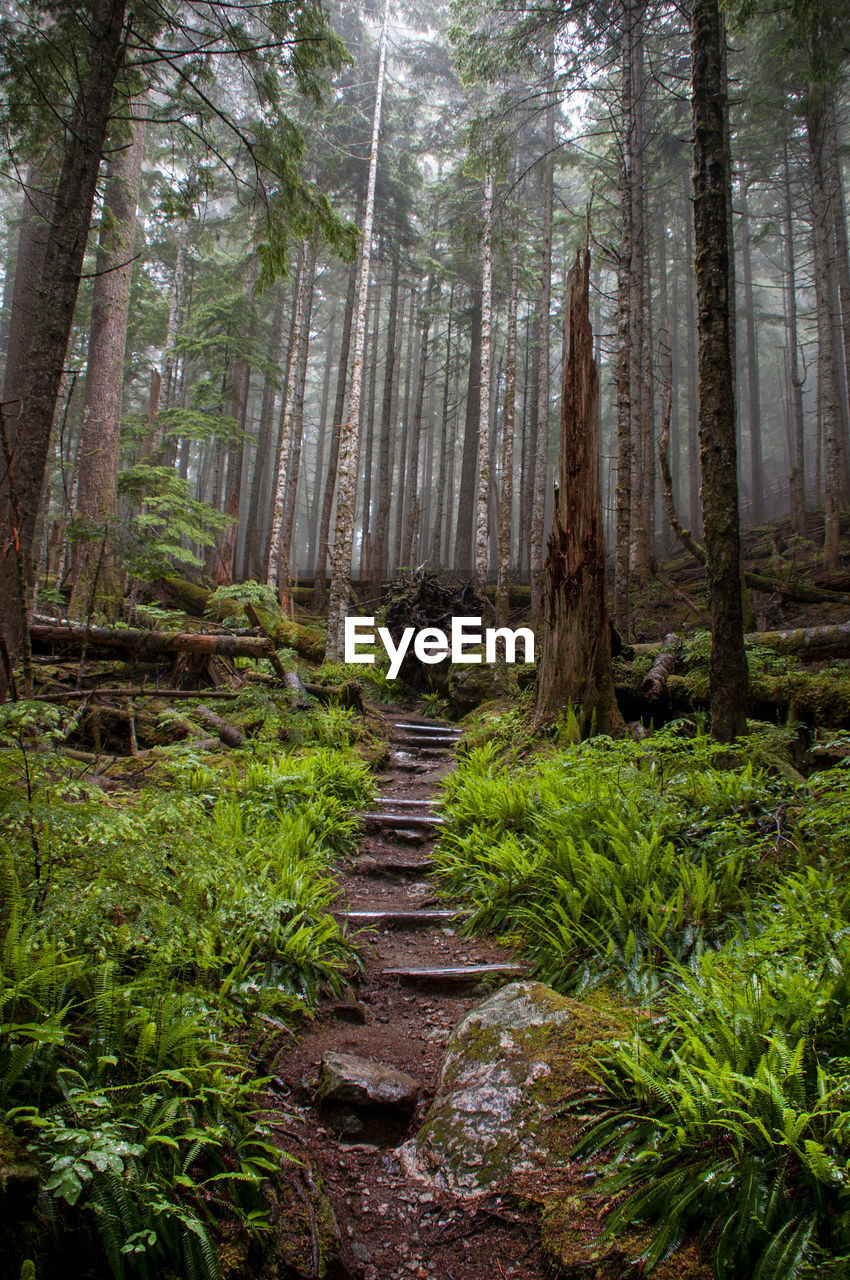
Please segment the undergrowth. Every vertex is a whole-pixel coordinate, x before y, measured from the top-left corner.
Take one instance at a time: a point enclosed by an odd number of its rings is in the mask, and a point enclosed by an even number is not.
[[[510,935],[522,944],[539,974],[561,990],[578,993],[602,986],[643,1011],[628,1039],[600,1044],[595,1069],[600,1089],[569,1104],[582,1121],[583,1135],[574,1153],[607,1175],[591,1192],[609,1206],[605,1235],[643,1243],[631,1263],[642,1274],[696,1237],[719,1280],[828,1280],[850,1274],[850,898],[845,866],[850,837],[850,770],[844,764],[803,779],[784,757],[789,732],[758,725],[733,748],[718,746],[690,725],[679,722],[639,743],[597,738],[538,757],[530,764],[495,767],[505,754],[504,734],[472,748],[445,784],[446,828],[438,847],[439,874],[446,892],[472,906],[470,927]]]
[[[222,1234],[242,1234],[257,1263],[268,1224],[268,1187],[282,1160],[256,1116],[260,1046],[255,1028],[285,1028],[314,1008],[322,989],[341,990],[357,959],[329,909],[336,890],[330,860],[354,847],[355,823],[351,815],[371,794],[367,766],[346,746],[350,735],[338,712],[314,713],[313,746],[283,755],[279,744],[260,741],[245,750],[200,760],[191,745],[166,752],[157,766],[157,786],[106,796],[64,758],[34,745],[68,735],[67,712],[5,707],[0,756],[0,1127],[25,1144],[40,1173],[38,1276],[58,1267],[64,1242],[95,1229],[104,1262],[92,1275],[218,1277]]]

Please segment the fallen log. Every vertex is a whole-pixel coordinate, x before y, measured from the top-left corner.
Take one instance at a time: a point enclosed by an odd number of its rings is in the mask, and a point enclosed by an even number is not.
[[[844,623],[777,631],[749,632],[744,637],[746,644],[756,646],[765,645],[781,653],[808,661],[824,660],[832,658],[850,658],[850,621]],[[639,643],[629,647],[631,655],[656,657],[662,650],[666,642]]]
[[[245,739],[241,730],[225,721],[206,707],[200,705],[194,712],[195,717],[206,729],[216,732],[223,745],[233,748],[243,747]]]
[[[357,681],[350,680],[339,686],[329,686],[311,683],[303,683],[302,686],[306,693],[326,703],[332,702],[363,712],[362,690]]]
[[[34,694],[32,700],[39,702],[61,703],[67,700],[73,701],[99,698],[130,699],[151,698],[171,701],[182,699],[234,699],[240,696],[242,690],[228,690],[206,689],[202,691],[177,688],[135,686],[114,687],[100,686],[93,688],[77,690],[73,689]]]
[[[674,671],[677,659],[677,651],[680,643],[679,638],[675,633],[670,633],[665,638],[664,647],[658,654],[651,668],[642,682],[641,691],[650,701],[660,696],[666,686],[668,678]]]
[[[231,657],[267,658],[273,645],[266,636],[243,636],[181,632],[148,631],[140,629],[80,625],[63,619],[47,621],[30,620],[31,640],[50,645],[63,645],[81,649],[91,646],[124,649],[143,654],[174,653],[186,652],[203,655],[225,655]]]

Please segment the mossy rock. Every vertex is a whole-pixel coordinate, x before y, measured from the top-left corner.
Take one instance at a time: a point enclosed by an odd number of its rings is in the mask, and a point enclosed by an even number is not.
[[[537,981],[508,984],[470,1012],[456,1027],[448,1044],[434,1100],[415,1139],[404,1148],[404,1158],[411,1172],[462,1194],[475,1194],[489,1187],[509,1185],[516,1175],[545,1167],[554,1130],[548,1120],[563,1088],[579,1072],[585,1085],[590,1082],[581,1068],[597,1045],[623,1029],[617,1014],[563,997]]]
[[[456,664],[450,668],[447,681],[447,694],[453,718],[461,718],[484,703],[507,697],[515,685],[507,667],[501,663],[488,664],[483,661],[479,664],[464,665]]]

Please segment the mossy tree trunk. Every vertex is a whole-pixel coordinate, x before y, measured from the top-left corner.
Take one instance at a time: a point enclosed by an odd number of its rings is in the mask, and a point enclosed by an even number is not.
[[[589,251],[580,251],[568,277],[565,310],[566,333],[562,403],[560,474],[546,564],[542,647],[538,665],[537,721],[571,704],[582,728],[611,733],[621,723],[614,695],[610,631],[606,597],[605,553],[598,455],[598,379],[589,314]]]
[[[748,680],[744,649],[734,382],[729,262],[732,249],[727,211],[732,172],[725,127],[728,106],[724,64],[725,32],[717,0],[694,0],[691,31],[694,158],[694,248],[699,322],[698,368],[701,498],[712,635],[710,666],[710,702],[713,737],[728,742],[745,730]]]

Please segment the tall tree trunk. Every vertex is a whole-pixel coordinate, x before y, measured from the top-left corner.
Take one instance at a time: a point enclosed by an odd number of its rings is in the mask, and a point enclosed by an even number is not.
[[[337,516],[334,540],[326,654],[328,661],[339,660],[343,653],[343,629],[348,610],[354,525],[362,371],[365,344],[375,191],[386,59],[389,0],[385,2],[379,52],[377,82],[370,151],[369,173],[360,266],[360,279],[349,404],[348,421],[341,435],[337,500]]]
[[[711,731],[716,740],[730,741],[745,730],[748,680],[743,638],[742,581],[741,577],[734,380],[730,315],[733,305],[729,260],[732,253],[726,204],[731,186],[731,160],[726,142],[727,86],[724,71],[725,32],[717,0],[694,0],[691,31],[694,162],[694,224],[695,268],[699,315],[699,424],[702,485],[701,494],[711,626],[710,685]]]
[[[598,427],[598,375],[593,353],[593,337],[589,317],[589,252],[580,250],[568,278],[565,306],[567,336],[562,395],[560,469],[552,531],[548,543],[543,637],[538,665],[536,716],[539,721],[572,706],[582,731],[609,733],[619,727],[620,719],[615,700],[610,636],[606,600],[605,552],[599,472]]]
[[[446,341],[446,351],[443,381],[441,427],[433,537],[431,557],[434,568],[439,569],[442,563],[443,547],[443,523],[446,504],[447,463],[448,459],[449,395],[452,358],[452,335],[454,294],[455,284],[452,280],[448,311]]]
[[[252,578],[259,580],[264,571],[265,531],[263,515],[265,510],[268,473],[273,441],[274,412],[276,400],[276,378],[267,375],[264,382],[250,490],[250,502],[246,543],[247,571]],[[272,367],[279,366],[282,357],[284,305],[284,293],[282,287],[277,287],[269,337],[268,360]]]
[[[485,180],[482,215],[483,231],[481,254],[482,286],[481,389],[479,415],[475,538],[474,579],[477,585],[483,586],[487,578],[489,567],[489,528],[491,396],[492,288],[493,174],[488,162]]]
[[[372,507],[374,443],[376,404],[381,292],[382,278],[379,273],[376,285],[373,312],[369,384],[367,396],[367,418],[364,465],[362,536],[360,574],[363,581],[369,581],[371,573],[371,564],[373,533]]]
[[[330,354],[333,349],[338,314],[334,312],[331,317],[329,325],[326,345],[318,435],[315,454],[314,479],[307,547],[307,562],[315,571],[316,544],[321,512],[322,483],[329,397],[332,366]]]
[[[378,505],[373,553],[372,574],[373,594],[377,594],[387,570],[387,547],[391,498],[391,476],[395,439],[393,408],[398,373],[397,350],[397,332],[400,262],[400,245],[397,237],[393,244],[389,308],[387,326],[384,381],[382,394],[378,489]]]
[[[314,601],[321,606],[327,598],[326,583],[330,530],[336,488],[345,398],[348,381],[349,357],[354,311],[357,295],[357,262],[352,262],[349,273],[345,307],[331,437],[327,470],[326,474],[315,569]],[[358,198],[358,219],[359,223],[360,202]]]
[[[537,384],[538,396],[536,449],[534,459],[534,472],[530,538],[531,614],[532,622],[537,624],[542,619],[544,580],[544,517],[547,493],[546,478],[549,448],[550,388],[550,313],[553,205],[554,199],[554,49],[550,48],[547,60],[546,85],[545,157],[542,169],[543,198],[542,221],[541,280],[540,287]]]
[[[746,328],[748,411],[750,446],[750,466],[752,505],[751,517],[753,525],[762,525],[764,518],[762,446],[761,431],[759,372],[750,237],[750,230],[746,183],[741,184],[741,258],[743,279]]]
[[[401,416],[401,433],[397,477],[397,493],[395,513],[393,545],[390,563],[394,568],[404,566],[403,553],[403,535],[407,493],[406,488],[408,449],[410,434],[410,405],[412,372],[417,360],[417,351],[418,329],[415,323],[416,305],[416,291],[412,290],[410,300],[409,316],[407,328],[408,336],[405,364],[405,377]]]
[[[415,535],[420,513],[419,480],[421,435],[430,333],[432,321],[432,308],[435,281],[433,275],[428,279],[421,320],[416,385],[413,404],[412,428],[405,486],[407,496],[407,513],[401,558],[401,562],[406,565],[413,564]]]
[[[6,412],[16,412],[14,403],[22,398],[29,348],[35,331],[41,306],[39,287],[40,275],[49,229],[54,189],[57,178],[57,157],[50,152],[45,158],[28,166],[23,185],[23,202],[16,247],[13,285],[10,290],[7,282],[4,298],[9,294],[4,348],[6,356],[3,386],[3,400]]]
[[[227,451],[227,476],[223,509],[231,522],[218,543],[218,554],[213,576],[218,585],[229,585],[233,580],[239,528],[245,449],[245,438],[247,407],[251,371],[244,354],[249,342],[254,320],[252,308],[246,307],[239,334],[239,349],[234,355],[230,394],[231,414],[236,426],[236,438],[230,442]],[[247,266],[243,290],[250,299],[256,277],[257,265],[251,260]]]
[[[472,547],[475,507],[478,437],[482,388],[481,383],[482,304],[480,292],[477,288],[472,300],[470,331],[470,350],[460,485],[458,497],[455,542],[454,571],[463,578],[471,578],[473,568]]]
[[[124,372],[124,362],[136,224],[145,131],[141,117],[144,105],[137,101],[132,104],[131,138],[112,160],[105,193],[96,264],[76,486],[77,541],[74,548],[70,616],[85,617],[95,599],[103,603],[108,616],[116,618],[121,600],[121,574],[115,537],[120,422]]]
[[[514,217],[512,239],[507,325],[507,340],[505,360],[505,386],[502,422],[501,486],[499,514],[497,564],[497,583],[495,605],[497,625],[506,625],[509,611],[514,470],[513,465],[516,386],[517,322],[519,259],[519,226],[517,213]],[[518,176],[518,154],[514,170],[514,182]]]
[[[796,280],[794,249],[792,203],[787,140],[783,144],[783,234],[785,265],[785,303],[789,382],[789,399],[792,422],[793,460],[790,477],[792,519],[795,531],[801,538],[807,535],[805,475],[805,447],[803,401],[803,379],[799,373],[798,351]]]
[[[88,48],[79,51],[85,77],[75,93],[57,185],[52,202],[39,275],[39,306],[36,318],[25,317],[33,326],[25,363],[26,371],[17,409],[7,407],[0,422],[0,624],[0,631],[13,664],[24,649],[27,593],[30,587],[32,546],[50,444],[52,426],[72,324],[100,164],[106,138],[115,83],[123,60],[124,0],[95,0],[90,15]],[[5,675],[0,669],[0,696],[5,686]]]
[[[826,158],[825,115],[823,109],[815,109],[806,118],[809,147],[810,177],[813,223],[814,276],[818,340],[818,380],[822,420],[825,503],[824,569],[832,573],[839,568],[839,524],[841,500],[841,454],[840,441],[841,425],[840,396],[830,291],[830,217]]]
[[[282,556],[287,495],[290,476],[291,444],[295,424],[294,411],[297,392],[297,373],[300,351],[304,338],[305,323],[306,259],[308,245],[302,244],[299,254],[298,275],[293,317],[293,331],[289,351],[284,393],[281,408],[278,453],[273,492],[272,515],[266,565],[266,584],[276,588],[282,601],[287,600],[289,591],[288,566]]]
[[[686,261],[685,266],[685,303],[687,346],[688,460],[689,473],[688,506],[690,527],[695,536],[699,536],[702,526],[700,499],[700,476],[698,422],[699,411],[698,390],[698,322],[695,289],[693,235],[693,212],[688,191],[684,202],[685,242]]]
[[[287,488],[280,549],[280,584],[285,580],[288,588],[291,575],[291,555],[296,521],[297,497],[304,432],[304,409],[308,366],[316,265],[316,253],[314,245],[305,245],[303,272],[304,279],[301,304],[302,312],[295,373],[295,385],[292,404],[292,429]]]

